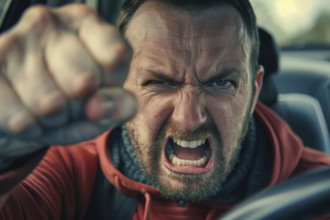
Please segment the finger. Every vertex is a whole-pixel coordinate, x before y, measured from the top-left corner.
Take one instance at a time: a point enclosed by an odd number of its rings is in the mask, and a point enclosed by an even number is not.
[[[10,82],[15,90],[20,99],[23,103],[34,115],[38,117],[43,116],[47,116],[56,112],[65,107],[67,101],[64,95],[58,87],[48,72],[43,61],[42,53],[37,46],[32,51],[28,52],[24,59],[24,63],[22,67],[17,69],[13,68],[7,69],[7,77]]]
[[[106,125],[113,126],[113,124],[117,124],[127,120],[135,114],[137,110],[137,103],[135,98],[133,95],[119,87],[115,88],[105,88],[98,91],[94,94],[87,100],[86,107],[85,111],[88,119],[97,123]]]
[[[6,75],[8,80],[25,107],[34,115],[39,118],[38,119],[40,126],[45,127],[56,126],[65,123],[67,120],[67,113],[64,111],[58,111],[66,107],[66,99],[53,80],[45,66],[42,55],[42,51],[35,45],[32,51],[27,54],[24,59],[16,58],[19,56],[11,56],[7,63],[9,64],[6,70]]]
[[[68,113],[71,108],[71,103],[68,109],[63,109],[65,102],[63,98],[64,94],[70,98],[82,96],[93,89],[93,84],[91,79],[95,73],[85,74],[81,73],[73,75],[75,68],[66,68],[69,66],[56,61],[65,59],[69,64],[73,64],[73,67],[81,67],[80,72],[89,72],[90,66],[95,66],[94,61],[88,61],[89,54],[85,55],[83,46],[83,52],[79,51],[81,44],[74,33],[68,32],[68,28],[63,28],[59,23],[51,9],[39,5],[28,10],[23,16],[23,21],[18,24],[15,30],[16,35],[23,35],[22,39],[26,42],[25,62],[26,64],[23,69],[26,76],[21,77],[19,82],[14,81],[21,86],[21,93],[29,107],[38,117],[40,125],[46,127],[55,127],[65,123],[68,119]],[[69,53],[65,53],[69,58],[73,56],[79,59],[81,57],[87,59],[82,59],[82,64],[69,59],[61,54],[56,56],[56,51],[60,52],[64,51],[62,47],[66,48]],[[47,59],[44,47],[49,44],[56,46],[56,50],[52,50],[48,60],[54,61],[47,64]],[[53,62],[56,69],[54,75],[48,68]],[[74,52],[75,50],[70,54],[72,48],[78,48],[78,52]],[[72,39],[74,45],[66,39]],[[76,116],[78,112],[71,114]],[[67,70],[58,69],[62,67]],[[58,83],[63,86],[55,85]],[[60,42],[59,39],[65,39]],[[98,72],[92,69],[92,72]],[[31,79],[30,82],[26,78]],[[65,91],[61,94],[61,90]],[[31,92],[35,93],[31,96]]]
[[[49,41],[45,49],[46,62],[49,70],[57,84],[66,96],[70,98],[78,98],[90,93],[100,85],[100,81],[101,71],[96,63],[89,53],[84,47],[79,39],[75,36],[68,33],[62,33],[57,36],[57,38]]]
[[[97,18],[99,17],[97,13],[94,9],[90,7],[85,4],[79,3],[71,3],[73,4],[64,5],[64,6],[52,9],[53,14],[56,16],[58,21],[64,25],[65,25],[68,30],[74,33],[77,33],[82,22],[86,19],[88,19],[92,17]]]
[[[102,84],[107,86],[112,85],[122,85],[126,79],[128,72],[131,50],[127,43],[116,28],[105,23],[100,21],[101,20],[90,18],[92,19],[86,19],[82,24],[79,31],[79,36],[84,43],[86,47],[102,68],[103,72],[102,79]]]
[[[73,5],[67,6],[56,10],[57,15],[63,23],[72,23],[71,27],[73,32],[78,33],[79,37],[92,56],[101,67],[103,75],[102,76],[102,85],[120,85],[126,80],[131,53],[131,49],[120,33],[117,28],[101,21],[94,10],[86,6],[78,4]]]
[[[24,137],[34,138],[40,135],[42,131],[38,125],[35,119],[27,110],[25,106],[23,106],[21,102],[17,96],[14,92],[11,86],[8,82],[3,76],[0,71],[0,113],[1,111],[0,118],[0,129],[8,135],[14,136],[17,135]]]
[[[21,43],[19,36],[15,34],[9,33],[5,33],[0,38],[0,113],[0,129],[9,134],[17,134],[30,136],[34,137],[39,135],[41,133],[41,129],[39,128],[33,115],[28,112],[26,108],[22,104],[19,98],[13,89],[7,77],[8,70],[14,70],[14,74],[19,74],[19,69],[23,59],[22,54],[24,54],[24,48]],[[14,60],[16,62],[11,62]]]

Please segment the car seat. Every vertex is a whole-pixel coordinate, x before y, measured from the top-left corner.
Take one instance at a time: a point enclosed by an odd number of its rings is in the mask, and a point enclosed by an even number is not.
[[[263,29],[259,29],[260,43],[259,60],[259,64],[264,66],[265,72],[263,84],[259,100],[268,106],[287,122],[291,128],[301,139],[305,145],[320,151],[330,154],[330,143],[328,130],[320,104],[316,99],[308,95],[304,94],[291,93],[287,94],[279,94],[273,78],[279,69],[279,54],[278,49],[271,35]]]
[[[292,52],[284,57],[281,63],[282,68],[280,74],[276,74],[274,78],[274,82],[277,86],[278,91],[281,93],[300,93],[309,95],[317,99],[321,106],[326,122],[329,133],[330,131],[330,83],[329,64],[317,60],[299,59],[294,57]],[[292,82],[296,82],[293,85]],[[330,138],[330,132],[329,135]]]

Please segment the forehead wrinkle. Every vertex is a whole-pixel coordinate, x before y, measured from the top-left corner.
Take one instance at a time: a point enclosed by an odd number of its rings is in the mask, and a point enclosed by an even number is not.
[[[214,7],[199,10],[190,11],[187,9],[178,8],[160,1],[147,1],[137,10],[128,26],[139,26],[135,28],[135,32],[128,35],[143,40],[152,40],[153,30],[157,37],[157,38],[162,37],[161,40],[165,40],[169,36],[176,38],[184,42],[188,40],[194,39],[195,43],[191,45],[195,45],[196,41],[204,36],[208,36],[210,40],[212,35],[214,39],[218,39],[218,42],[223,40],[219,34],[219,28],[228,32],[238,32],[238,40],[240,39],[243,33],[244,26],[241,17],[236,9],[231,6],[222,4],[217,5]],[[191,50],[195,50],[194,47],[190,47]],[[137,33],[136,29],[141,30]]]
[[[182,80],[182,74],[178,74],[180,67],[180,65],[176,65],[177,61],[172,59],[170,56],[166,59],[161,59],[164,58],[160,56],[155,53],[149,53],[145,51],[142,51],[138,53],[141,57],[138,57],[142,59],[133,59],[138,63],[137,67],[140,73],[147,71],[145,72],[156,72],[164,74],[169,76],[177,80]],[[139,77],[143,76],[139,74],[141,76],[137,76]]]
[[[246,53],[246,47],[242,46],[238,47],[234,45],[225,44],[223,45],[214,47],[210,49],[202,49],[198,50],[199,52],[197,60],[196,58],[197,63],[196,68],[196,76],[200,82],[204,80],[202,79],[208,78],[210,75],[219,73],[223,69],[234,67],[239,71],[242,71],[246,66],[248,64],[247,59],[248,53]],[[235,54],[235,56],[232,55]],[[238,41],[233,41],[236,42]]]
[[[218,72],[219,66],[216,61],[206,68],[198,65],[202,63],[201,59],[209,59],[208,56],[213,57],[209,54],[216,54],[216,60],[225,65],[230,58],[229,54],[235,49],[241,54],[243,61],[248,55],[249,48],[246,44],[246,31],[239,13],[233,8],[229,6],[222,6],[222,8],[217,8],[205,9],[212,14],[210,20],[210,14],[205,15],[205,11],[196,13],[188,13],[181,9],[172,8],[168,5],[164,10],[163,6],[157,5],[153,7],[147,7],[143,10],[139,11],[134,15],[129,25],[140,28],[134,28],[134,33],[129,33],[131,28],[127,28],[127,33],[129,37],[134,39],[136,45],[143,49],[143,45],[150,44],[154,47],[155,52],[160,48],[166,49],[165,54],[170,54],[172,50],[181,55],[174,60],[168,59],[164,59],[166,66],[171,68],[171,73],[175,71],[182,73],[187,72],[193,72],[195,77],[206,72]],[[236,39],[225,38],[229,34]],[[236,13],[227,13],[228,8]],[[237,48],[237,42],[241,42],[241,46]],[[191,25],[183,25],[187,23]],[[169,58],[172,57],[165,55]],[[223,10],[223,12],[218,11]]]
[[[141,6],[133,16],[130,23],[128,25],[126,30],[125,35],[129,41],[130,42],[136,42],[136,44],[138,44],[142,42],[151,42],[151,41],[154,37],[154,35],[158,35],[160,32],[164,37],[167,33],[167,28],[162,19],[159,19],[159,13],[158,13],[153,9],[140,10],[142,6]],[[153,32],[156,28],[157,32],[153,34]],[[132,44],[133,48],[134,48],[135,44]],[[130,28],[132,25],[134,28]],[[130,31],[133,29],[134,31],[135,32]]]
[[[194,41],[193,45],[197,45],[197,48],[191,47],[192,59],[193,60],[197,61],[196,70],[196,76],[199,81],[201,81],[198,76],[203,79],[204,73],[215,74],[221,71],[221,69],[231,65],[237,66],[238,70],[242,69],[248,54],[248,50],[246,46],[246,38],[247,38],[244,24],[238,12],[233,8],[229,6],[221,6],[225,8],[211,8],[210,11],[212,17],[218,19],[212,19],[208,16],[200,16],[195,19],[196,23],[192,27],[194,28],[191,35]],[[218,10],[231,10],[235,13],[224,14],[218,11]],[[232,54],[235,53],[240,55],[233,60]],[[241,42],[241,46],[237,46],[237,42]],[[208,61],[212,59],[212,63]]]
[[[135,58],[142,55],[144,60],[147,58],[153,61],[158,65],[162,65],[168,69],[167,74],[178,77],[182,80],[182,76],[184,71],[182,67],[184,67],[178,63],[184,63],[183,61],[179,62],[177,60],[173,60],[170,55],[173,51],[179,52],[182,55],[176,59],[183,59],[190,53],[186,50],[179,46],[182,45],[182,33],[177,33],[172,31],[169,34],[168,25],[166,20],[162,14],[152,10],[147,9],[143,12],[138,12],[132,19],[131,26],[134,26],[134,33],[130,33],[131,28],[127,28],[126,36],[130,42],[133,42],[132,46],[135,53],[132,58]],[[161,59],[157,54],[157,50],[160,48],[164,48],[167,55],[167,59]],[[143,48],[147,45],[151,46],[153,48],[154,54],[150,53],[146,54],[144,53]]]

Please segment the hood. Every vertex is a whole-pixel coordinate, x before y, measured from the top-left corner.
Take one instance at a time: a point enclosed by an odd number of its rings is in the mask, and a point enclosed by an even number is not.
[[[264,127],[272,144],[273,160],[272,175],[268,185],[271,186],[282,180],[286,179],[292,175],[302,156],[304,147],[300,139],[296,136],[285,122],[267,107],[260,103],[258,103],[255,111],[255,115],[260,121]],[[149,219],[151,207],[151,199],[154,204],[159,202],[154,200],[162,201],[169,201],[161,195],[160,191],[153,187],[135,181],[124,176],[113,164],[110,157],[108,148],[107,141],[111,131],[109,131],[96,139],[97,150],[99,155],[101,168],[105,176],[120,192],[129,197],[141,196],[145,198],[143,219]],[[203,206],[208,206],[211,211],[208,215],[207,219],[211,219],[215,216],[217,216],[230,208],[230,206],[217,204],[203,203]],[[198,203],[194,204],[189,204],[189,206],[194,206],[194,209],[190,209],[189,212],[198,208]],[[158,205],[164,209],[164,203]],[[175,204],[172,200],[171,202]]]
[[[303,143],[300,139],[291,129],[285,121],[263,104],[258,103],[256,107],[255,114],[260,120],[264,126],[271,140],[273,151],[273,166],[272,177],[268,185],[271,186],[282,180],[286,179],[291,176],[294,171],[298,165],[303,153],[304,147]]]

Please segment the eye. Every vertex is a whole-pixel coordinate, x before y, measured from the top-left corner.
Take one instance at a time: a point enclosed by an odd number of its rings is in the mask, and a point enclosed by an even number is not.
[[[174,86],[176,85],[172,82],[167,81],[163,80],[149,80],[146,84],[146,85],[161,86]]]
[[[229,88],[236,85],[235,84],[233,81],[229,80],[217,80],[215,81],[214,81],[208,84],[208,87],[213,87],[223,89]]]
[[[158,79],[156,80],[149,80],[142,84],[145,89],[151,92],[161,93],[165,93],[172,92],[176,90],[178,84],[174,82],[169,80]]]

